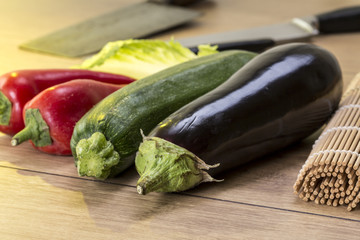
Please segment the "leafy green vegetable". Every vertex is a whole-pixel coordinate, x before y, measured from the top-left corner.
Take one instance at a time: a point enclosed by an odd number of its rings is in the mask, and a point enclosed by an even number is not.
[[[167,42],[161,40],[129,39],[129,40],[110,42],[104,46],[100,52],[90,58],[85,60],[80,66],[76,66],[75,68],[87,69],[126,75],[133,78],[138,79],[142,78],[169,67],[198,57],[212,54],[217,52],[216,46],[203,45],[199,46],[198,56],[190,50],[179,43],[172,40]]]

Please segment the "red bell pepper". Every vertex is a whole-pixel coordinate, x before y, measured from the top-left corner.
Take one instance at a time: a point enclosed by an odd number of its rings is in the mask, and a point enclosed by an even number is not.
[[[89,79],[107,83],[120,84],[126,84],[135,80],[131,78],[121,75],[88,70],[68,69],[40,69],[38,70],[20,70],[7,73],[0,77],[0,132],[10,135],[14,135],[15,134],[24,128],[24,124],[22,116],[23,107],[26,103],[41,91],[55,85],[77,79]]]
[[[37,95],[25,105],[23,112],[23,116],[25,123],[25,128],[19,132],[12,138],[11,145],[15,146],[25,141],[30,140],[34,148],[46,153],[58,155],[71,155],[70,142],[73,130],[77,121],[91,108],[97,103],[108,95],[125,85],[116,85],[107,83],[103,83],[91,80],[74,80],[51,87],[43,91]]]

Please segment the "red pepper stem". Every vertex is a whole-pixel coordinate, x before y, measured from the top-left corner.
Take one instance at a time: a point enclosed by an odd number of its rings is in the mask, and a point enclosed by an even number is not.
[[[12,106],[12,105],[9,99],[0,91],[0,125],[9,125],[10,121]]]
[[[20,144],[25,141],[30,140],[34,143],[35,146],[40,147],[46,146],[52,144],[51,135],[50,137],[49,127],[43,119],[39,109],[27,109],[25,113],[25,128],[19,132],[12,138],[11,143],[12,146],[16,146]]]
[[[12,146],[16,146],[26,141],[31,139],[33,134],[32,129],[30,126],[28,126],[23,129],[23,130],[18,133],[12,138],[11,143]]]

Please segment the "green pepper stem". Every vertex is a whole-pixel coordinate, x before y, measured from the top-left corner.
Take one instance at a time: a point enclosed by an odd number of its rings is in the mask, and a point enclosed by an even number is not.
[[[40,113],[39,109],[27,109],[25,113],[25,128],[19,132],[12,138],[11,143],[12,146],[17,146],[25,141],[30,140],[34,143],[35,146],[40,147],[47,146],[52,144],[51,135],[50,137],[49,127],[42,117],[41,113]]]
[[[99,132],[95,132],[90,138],[85,139],[81,139],[76,146],[76,155],[77,161],[76,163],[79,176],[83,176],[94,177],[100,179],[105,179],[109,177],[114,166],[118,165],[120,161],[120,157],[118,153],[114,150],[114,146],[111,142],[106,140],[106,138],[103,134]]]
[[[135,161],[136,168],[140,176],[140,177],[137,183],[137,193],[144,195],[151,192],[176,192],[188,190],[203,182],[217,182],[222,180],[217,180],[210,176],[206,171],[219,165],[218,163],[212,166],[208,165],[194,154],[185,149],[163,139],[155,137],[145,137],[139,148]]]

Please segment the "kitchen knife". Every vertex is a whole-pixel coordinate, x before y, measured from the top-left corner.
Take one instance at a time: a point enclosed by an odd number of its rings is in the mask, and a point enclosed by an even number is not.
[[[165,30],[185,23],[199,16],[199,12],[175,5],[182,5],[195,1],[193,0],[153,0],[134,4],[121,8],[109,13],[86,20],[83,22],[59,30],[39,38],[20,45],[21,50],[22,49],[69,57],[77,57],[82,56],[96,52],[102,48],[107,42],[135,38],[143,38]]]
[[[183,39],[178,39],[177,41],[196,52],[198,45],[205,44],[218,45],[218,50],[235,49],[242,49],[252,51],[262,51],[275,45],[290,42],[307,40],[312,37],[321,34],[340,33],[358,31],[360,30],[360,6],[348,7],[316,15],[299,18],[295,18],[288,22],[248,29],[197,36]]]

